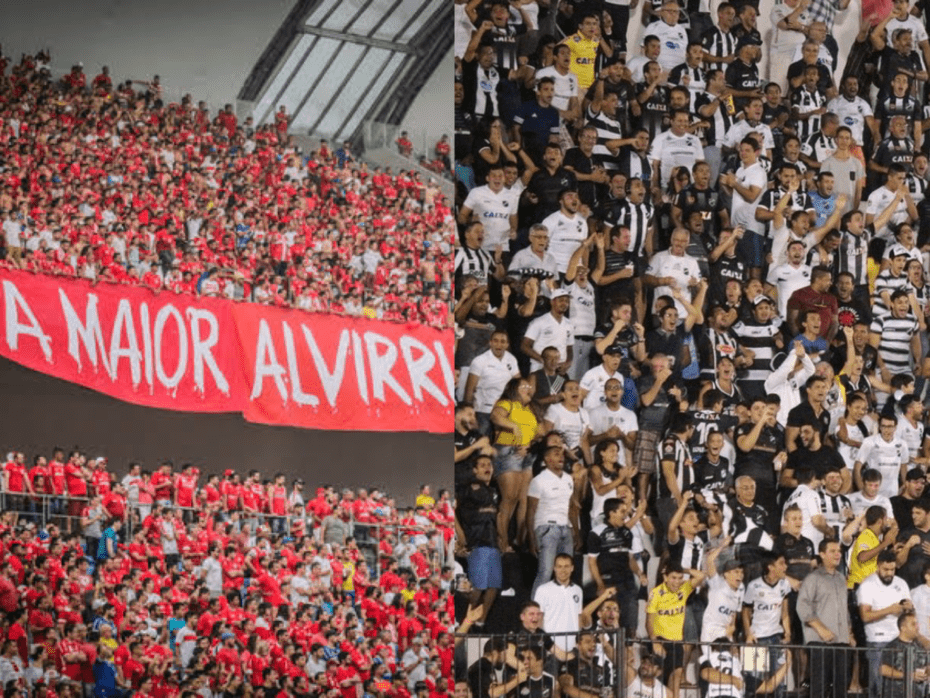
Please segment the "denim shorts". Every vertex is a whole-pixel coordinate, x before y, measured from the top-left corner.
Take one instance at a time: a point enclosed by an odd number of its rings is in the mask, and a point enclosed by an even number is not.
[[[494,467],[495,475],[511,472],[521,472],[532,467],[533,456],[529,454],[522,456],[518,453],[518,448],[513,446],[497,446],[497,455],[494,460]]]

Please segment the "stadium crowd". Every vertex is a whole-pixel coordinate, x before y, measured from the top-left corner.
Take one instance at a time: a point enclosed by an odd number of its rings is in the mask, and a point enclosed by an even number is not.
[[[926,428],[930,239],[925,84],[930,57],[924,4],[895,0],[888,14],[866,11],[850,51],[841,64],[834,27],[840,14],[860,11],[846,0],[790,0],[769,6],[772,33],[757,28],[758,2],[644,2],[642,46],[626,46],[634,0],[547,3],[464,0],[456,3],[455,140],[459,242],[455,257],[457,558],[468,573],[471,606],[465,629],[492,636],[457,667],[457,689],[476,698],[510,695],[601,695],[620,680],[634,696],[679,696],[685,678],[709,696],[784,695],[788,683],[812,696],[905,695],[901,647],[930,648],[930,497],[924,494],[930,451]],[[615,668],[606,630],[622,628],[642,648],[629,666]],[[734,644],[804,644],[804,652],[771,651],[754,667],[741,666]],[[912,678],[926,688],[925,658]],[[767,76],[758,71],[763,51],[769,56]]]
[[[0,683],[6,696],[114,697],[325,696],[329,698],[445,697],[452,672],[452,568],[443,565],[453,532],[451,503],[445,490],[434,499],[427,484],[420,488],[413,507],[401,508],[379,490],[338,491],[327,485],[304,493],[304,482],[252,471],[205,475],[189,463],[178,469],[168,460],[151,471],[135,462],[121,475],[109,470],[106,458],[88,459],[82,451],[55,448],[50,456],[36,454],[30,468],[23,453],[11,452],[2,468],[2,513],[0,517],[0,629]]]
[[[187,94],[179,102],[164,103],[161,79],[115,82],[106,65],[92,78],[77,64],[65,76],[52,76],[48,51],[13,62],[0,53],[0,265],[109,283],[147,286],[156,291],[223,297],[319,312],[342,313],[444,327],[448,325],[453,227],[450,209],[435,182],[425,181],[415,171],[392,173],[357,161],[348,142],[334,149],[325,140],[310,154],[301,153],[288,129],[290,117],[282,106],[272,123],[256,125],[250,116],[240,123],[230,104],[216,114]]]

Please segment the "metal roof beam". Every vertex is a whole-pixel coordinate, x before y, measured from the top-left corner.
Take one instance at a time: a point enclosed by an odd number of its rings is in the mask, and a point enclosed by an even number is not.
[[[406,54],[417,54],[417,51],[409,45],[382,40],[365,36],[344,33],[319,27],[303,26],[298,29],[299,33],[309,34],[332,39],[340,41],[344,41]]]

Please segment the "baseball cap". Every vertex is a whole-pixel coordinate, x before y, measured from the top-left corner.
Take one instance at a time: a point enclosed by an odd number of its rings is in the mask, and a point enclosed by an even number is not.
[[[605,355],[623,355],[623,349],[620,345],[612,344],[605,349],[603,353]]]
[[[762,303],[766,302],[770,304],[772,303],[772,299],[767,296],[763,294],[759,294],[753,298],[752,302],[753,306],[757,306]]]
[[[739,39],[736,48],[738,52],[741,49],[745,46],[761,46],[761,42],[754,36],[750,34],[746,34]]]
[[[565,297],[569,297],[570,295],[569,290],[562,288],[553,290],[551,296],[553,300],[558,298]]]
[[[900,256],[908,256],[909,254],[908,250],[902,245],[898,244],[895,244],[890,247],[888,255],[889,258],[894,258]]]

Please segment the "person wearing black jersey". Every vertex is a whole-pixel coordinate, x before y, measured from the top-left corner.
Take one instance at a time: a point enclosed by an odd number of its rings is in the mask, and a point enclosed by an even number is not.
[[[472,698],[496,698],[511,690],[515,690],[526,678],[526,670],[520,665],[517,673],[505,684],[501,685],[497,684],[497,670],[501,669],[504,665],[506,646],[505,639],[498,637],[487,639],[484,644],[481,658],[469,667],[467,671],[467,679]]]
[[[705,158],[710,166],[710,181],[716,183],[719,176],[722,157],[722,148],[726,134],[736,119],[735,110],[724,72],[719,69],[711,69],[706,72],[707,91],[696,93],[694,100],[694,107],[696,112],[707,125],[704,129],[705,146],[704,151]]]
[[[732,312],[733,308],[730,304],[727,289],[730,282],[736,282],[738,289],[749,280],[749,271],[747,265],[737,254],[737,246],[743,234],[742,228],[738,227],[734,230],[725,228],[720,231],[716,247],[709,253],[710,275],[709,303],[713,305],[720,305],[726,308],[734,321],[739,318],[738,312]]]
[[[469,481],[473,476],[472,469],[474,462],[478,455],[492,455],[493,451],[489,437],[480,433],[478,429],[478,422],[473,406],[462,403],[455,410],[455,427],[454,442],[455,454],[454,458],[456,484]]]
[[[687,221],[692,212],[700,212],[703,223],[703,234],[716,245],[718,240],[718,234],[720,230],[729,226],[729,216],[727,208],[718,190],[711,185],[712,179],[711,166],[706,162],[700,161],[694,164],[692,172],[693,182],[679,192],[672,209],[672,219],[676,227],[682,227],[682,222]]]
[[[646,360],[645,337],[645,331],[641,324],[633,321],[632,304],[628,297],[618,299],[611,303],[607,320],[595,330],[595,351],[602,356],[610,347],[619,347],[624,358],[640,362]]]
[[[685,62],[674,67],[669,73],[668,82],[674,85],[681,85],[689,89],[692,93],[696,94],[704,90],[706,86],[706,75],[702,63],[702,42],[689,42],[686,51],[686,58]]]
[[[497,520],[500,495],[495,485],[490,484],[493,473],[493,462],[490,455],[479,455],[472,466],[473,480],[457,487],[455,517],[457,543],[468,550],[468,575],[473,590],[469,602],[471,606],[481,605],[483,609],[481,621],[485,618],[502,584],[502,570],[497,529]]]
[[[924,57],[913,49],[913,32],[907,28],[894,29],[890,37],[886,36],[886,24],[895,17],[893,15],[886,18],[873,29],[869,39],[880,56],[878,76],[883,80],[879,84],[879,100],[883,99],[892,90],[888,82],[901,75],[907,78],[907,86],[909,92],[915,80],[927,80],[928,76]]]
[[[776,492],[776,473],[787,460],[784,444],[784,436],[776,421],[778,409],[776,405],[767,403],[764,398],[756,398],[751,404],[749,412],[750,422],[739,425],[736,430],[735,444],[737,449],[735,477],[748,476],[754,480],[757,489],[756,500],[771,503],[775,502]],[[779,515],[773,506],[770,510],[768,531],[778,531]]]
[[[731,32],[736,16],[735,6],[728,2],[721,2],[717,8],[717,26],[706,30],[702,37],[703,51],[703,60],[711,67],[721,69],[736,59],[736,39]]]
[[[902,73],[898,73],[891,79],[889,92],[879,98],[876,108],[876,117],[880,124],[880,133],[882,138],[887,138],[890,134],[890,123],[892,118],[896,116],[903,116],[908,124],[907,135],[919,143],[922,130],[922,115],[920,105],[911,94],[907,76]]]
[[[605,524],[594,528],[588,536],[588,567],[597,589],[598,597],[611,587],[616,589],[615,599],[620,603],[621,625],[631,634],[635,634],[638,622],[637,617],[638,611],[636,577],[644,585],[648,582],[631,552],[634,540],[632,529],[638,522],[645,511],[645,500],[641,500],[636,512],[632,515],[628,504],[617,498],[609,498],[604,503]]]
[[[734,425],[734,420],[723,416],[724,394],[715,389],[711,389],[703,393],[700,398],[701,409],[693,412],[692,417],[695,427],[693,434],[688,444],[693,458],[699,459],[705,454],[708,436],[713,432],[730,433]]]
[[[800,533],[803,523],[803,515],[800,508],[797,504],[791,504],[784,510],[783,532],[776,538],[773,550],[776,555],[784,556],[788,565],[787,576],[795,593],[803,580],[813,569],[816,558],[816,552],[812,541]],[[792,617],[796,619],[796,614],[792,608]]]
[[[536,220],[531,222],[539,223],[551,214],[560,209],[560,194],[567,189],[577,190],[577,181],[575,175],[563,166],[563,157],[561,147],[555,143],[548,143],[543,153],[543,166],[535,172],[527,186],[527,196],[536,206]]]
[[[650,134],[647,128],[638,127],[634,134],[632,143],[621,147],[617,158],[619,171],[627,177],[627,192],[629,192],[630,179],[639,179],[645,186],[647,192],[649,191],[652,174],[651,165],[648,159],[648,153],[650,145]],[[631,104],[631,112],[636,113],[636,101]]]
[[[728,66],[725,73],[726,83],[733,95],[737,112],[742,111],[750,99],[761,97],[761,85],[758,67],[758,62],[761,56],[761,43],[751,35],[744,35],[737,43],[737,59]]]
[[[770,527],[768,510],[756,501],[756,483],[750,476],[742,476],[735,479],[735,496],[730,498],[728,502],[732,515],[730,529],[735,544],[743,543],[767,549],[771,549],[773,545],[774,532]]]
[[[562,693],[568,698],[600,698],[605,690],[610,690],[612,683],[612,671],[596,656],[597,650],[597,639],[594,633],[589,631],[581,631],[576,637],[576,655],[567,662],[563,672],[559,677],[559,682]]]
[[[685,494],[691,491],[694,480],[693,458],[687,444],[693,433],[694,425],[691,415],[684,413],[679,413],[673,418],[668,437],[662,443],[659,450],[660,470],[657,477],[658,483],[658,495],[656,507],[660,521],[671,536],[670,523],[676,510],[685,499]]]
[[[609,306],[622,298],[638,298],[641,294],[641,289],[635,278],[637,267],[635,258],[630,249],[632,238],[630,229],[625,226],[616,226],[611,229],[609,236],[609,246],[605,245],[603,234],[596,237],[597,259],[590,279],[601,289],[600,298],[600,307]],[[595,333],[595,340],[599,338]]]
[[[636,99],[631,105],[631,111],[637,120],[638,127],[646,130],[648,134],[648,142],[654,140],[656,136],[664,130],[668,119],[669,89],[664,85],[665,75],[657,61],[648,61],[643,70],[644,80],[636,85]]]
[[[718,431],[711,431],[707,436],[705,444],[705,452],[694,464],[695,477],[694,486],[703,493],[708,493],[719,496],[725,499],[732,494],[734,481],[732,465],[728,459],[721,455],[724,444],[724,438],[722,433]]]
[[[745,374],[740,379],[740,388],[746,396],[752,399],[765,397],[764,383],[772,369],[772,363],[775,355],[785,347],[784,337],[779,323],[773,320],[773,303],[768,297],[760,294],[753,301],[753,317],[748,321],[738,321],[731,330],[741,345],[752,352],[752,359]]]
[[[520,684],[519,695],[523,698],[553,698],[557,695],[557,682],[555,677],[544,670],[543,651],[539,646],[531,645],[524,648],[520,654],[520,660],[526,673],[526,679]]]

